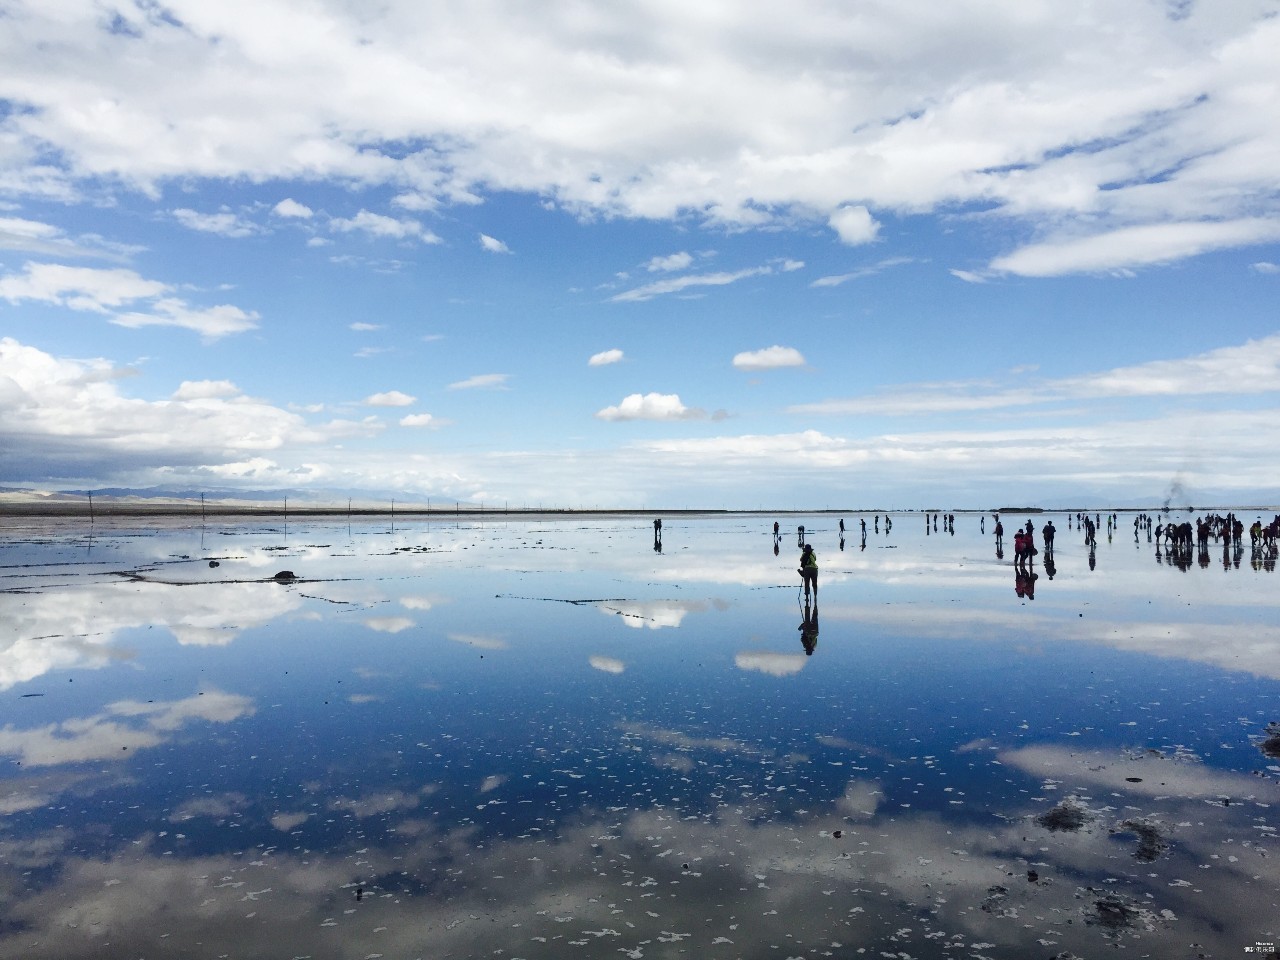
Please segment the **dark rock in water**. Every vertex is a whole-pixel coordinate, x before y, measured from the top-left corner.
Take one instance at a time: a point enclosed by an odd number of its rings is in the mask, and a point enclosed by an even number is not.
[[[1032,868],[1027,871],[1027,878],[1029,882],[1034,883],[1038,882],[1039,878],[1038,872]]]
[[[1109,931],[1116,931],[1131,927],[1140,916],[1140,911],[1133,906],[1114,896],[1108,896],[1094,901],[1092,909],[1086,917],[1086,923],[1099,926]]]
[[[1147,820],[1131,819],[1124,821],[1121,825],[1121,830],[1132,833],[1138,837],[1139,842],[1138,847],[1134,854],[1135,859],[1143,863],[1149,863],[1159,858],[1169,847],[1169,842],[1162,834],[1159,825]]]
[[[842,830],[837,829],[833,831],[832,836],[837,839],[840,839],[842,836]]]
[[[1090,818],[1088,813],[1085,809],[1070,801],[1063,801],[1036,819],[1040,825],[1053,832],[1078,830],[1086,824]]]
[[[1270,722],[1265,731],[1269,736],[1259,745],[1259,749],[1267,756],[1274,759],[1280,759],[1280,723]]]
[[[216,568],[220,565],[218,561],[214,560],[210,560],[208,564],[209,568]]]
[[[295,573],[290,570],[283,570],[276,573],[273,579],[281,583],[291,582],[298,579]]]

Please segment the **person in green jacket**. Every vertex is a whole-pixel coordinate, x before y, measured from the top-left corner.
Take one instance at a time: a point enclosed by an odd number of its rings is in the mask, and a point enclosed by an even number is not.
[[[816,555],[811,544],[805,544],[800,559],[799,573],[801,574],[805,595],[809,595],[811,587],[813,595],[816,599],[818,587],[818,565]]]

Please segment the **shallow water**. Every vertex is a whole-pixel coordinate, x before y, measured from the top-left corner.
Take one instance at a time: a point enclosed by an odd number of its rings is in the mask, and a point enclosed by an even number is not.
[[[1121,946],[1132,956],[1237,956],[1280,939],[1279,757],[1280,601],[1273,559],[1212,544],[1206,565],[1173,566],[1124,514],[1112,539],[1100,532],[1092,566],[1081,535],[1059,514],[1053,578],[1039,556],[1031,598],[975,516],[958,516],[955,533],[927,531],[922,515],[898,515],[889,534],[850,514],[843,550],[833,517],[788,517],[776,557],[770,519],[732,516],[666,520],[659,554],[648,519],[261,523],[0,521],[0,957],[248,957],[1094,957]],[[796,569],[799,522],[821,560],[820,603],[806,614]]]

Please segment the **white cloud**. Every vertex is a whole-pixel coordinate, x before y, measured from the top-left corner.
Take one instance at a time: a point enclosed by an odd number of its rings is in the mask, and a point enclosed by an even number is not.
[[[824,276],[813,281],[810,286],[815,288],[832,287],[839,286],[849,281],[876,275],[889,268],[916,262],[916,258],[910,257],[892,257],[854,270],[844,274]]]
[[[735,355],[732,362],[734,367],[743,370],[760,370],[787,367],[805,366],[805,359],[801,353],[793,348],[776,345],[756,351],[742,352]]]
[[[647,420],[669,421],[695,419],[706,416],[702,411],[685,407],[676,393],[667,395],[652,393],[642,395],[637,393],[627,396],[617,405],[604,408],[595,414],[598,419],[610,421]]]
[[[348,325],[350,330],[357,332],[370,332],[382,329],[383,325],[364,322],[354,322]]]
[[[388,392],[376,393],[369,396],[362,402],[367,406],[384,407],[390,407],[409,406],[416,402],[416,398],[399,391],[393,390]]]
[[[228,723],[255,712],[252,701],[245,697],[207,690],[203,695],[193,696],[184,700],[147,703],[124,701],[110,704],[103,714],[71,719],[37,728],[21,729],[5,726],[0,732],[0,754],[19,756],[24,766],[35,767],[109,760],[129,760],[129,751],[159,746],[173,733],[193,721]],[[127,722],[136,718],[146,718],[142,725]]]
[[[800,672],[806,666],[807,660],[805,654],[786,654],[764,651],[757,652],[743,652],[735,655],[735,665],[741,670],[759,672],[776,677],[790,676]]]
[[[1250,266],[1256,272],[1269,275],[1280,274],[1280,265],[1266,261],[1259,261]]]
[[[624,359],[623,351],[615,348],[603,351],[595,354],[590,357],[588,362],[589,366],[600,366],[613,364],[619,362]]]
[[[951,268],[948,273],[965,282],[975,284],[987,283],[987,277],[980,273],[956,268]]]
[[[507,245],[502,241],[482,233],[479,236],[479,241],[483,249],[489,252],[496,253],[504,253],[508,254],[512,252]]]
[[[258,326],[258,313],[248,312],[232,305],[221,305],[204,309],[193,308],[184,301],[176,298],[165,298],[156,302],[151,313],[134,312],[119,314],[112,318],[111,323],[130,328],[136,328],[148,326],[170,326],[193,330],[209,340],[254,329]]]
[[[806,264],[802,261],[791,259],[785,259],[781,262],[780,269],[784,272],[793,272],[804,268]]]
[[[33,300],[68,306],[73,309],[101,312],[141,299],[157,297],[169,291],[170,287],[162,282],[144,279],[132,269],[103,269],[28,262],[24,265],[22,274],[0,277],[0,296],[12,303],[24,300]]]
[[[291,198],[285,198],[277,203],[273,208],[272,212],[278,216],[288,218],[304,219],[312,217],[314,212],[311,208]]]
[[[192,230],[211,233],[231,238],[242,238],[260,232],[260,228],[254,223],[244,220],[233,212],[225,210],[212,214],[206,214],[187,208],[173,209],[172,214],[179,223]]]
[[[876,238],[880,226],[864,205],[840,207],[829,216],[828,223],[837,234],[842,242],[847,245],[859,245],[871,242]]]
[[[0,277],[0,296],[12,302],[33,300],[65,306],[71,309],[104,313],[138,300],[157,298],[171,289],[168,284],[144,279],[129,268],[101,269],[50,264],[26,263],[22,274]],[[117,314],[111,317],[111,322],[124,327],[173,326],[194,330],[209,340],[256,328],[259,315],[228,304],[205,309],[194,308],[179,298],[164,297],[153,302],[151,313],[139,311]]]
[[[772,273],[771,267],[760,267],[733,272],[720,272],[708,274],[692,275],[658,281],[635,288],[613,296],[611,300],[615,302],[637,302],[649,300],[656,296],[682,292],[692,287],[728,285],[742,279]]]
[[[95,257],[105,259],[117,259],[138,252],[143,248],[109,242],[95,235],[87,235],[74,240],[66,236],[61,228],[41,222],[20,218],[0,217],[0,249],[23,250],[31,253],[61,257]]]
[[[625,670],[625,663],[618,659],[596,655],[593,655],[589,657],[589,665],[597,670],[615,675],[622,674]]]
[[[1040,381],[1025,380],[1012,387],[996,388],[984,381],[910,384],[891,392],[854,398],[796,405],[788,409],[793,413],[855,416],[868,415],[912,415],[985,411],[1066,401],[1076,402],[1112,398],[1169,397],[1200,395],[1262,394],[1280,391],[1280,333],[1237,346],[1223,347],[1192,357],[1160,360],[1074,377]]]
[[[483,650],[504,650],[509,648],[509,644],[504,640],[496,637],[484,635],[457,633],[450,633],[446,636],[451,641]]]
[[[173,395],[173,399],[183,401],[214,399],[223,399],[239,396],[240,391],[233,382],[226,380],[204,380],[202,381],[184,381]]]
[[[413,628],[416,624],[412,619],[405,617],[373,617],[364,620],[365,626],[377,632],[395,634]]]
[[[391,188],[401,209],[433,210],[505,191],[532,193],[574,213],[656,219],[691,218],[734,228],[828,221],[845,242],[866,242],[876,233],[867,208],[911,214],[970,205],[1038,229],[1074,221],[1107,230],[1197,219],[1223,220],[1274,213],[1275,125],[1267,122],[1279,28],[1267,3],[1244,1],[1225,14],[1199,4],[1172,18],[1163,3],[1108,7],[1106,31],[1091,8],[1021,7],[966,0],[939,10],[907,3],[852,7],[798,0],[766,14],[692,17],[678,7],[613,10],[591,29],[576,17],[478,5],[428,18],[419,5],[392,1],[372,11],[322,1],[303,21],[272,6],[184,8],[181,27],[163,18],[136,18],[129,31],[103,31],[94,8],[28,4],[4,44],[7,158],[0,184],[7,193],[70,199],[107,181],[158,197],[164,185],[210,179],[259,183],[291,180]],[[323,76],[298,65],[325,63]]]
[[[689,267],[693,261],[692,255],[683,251],[666,256],[656,256],[652,258],[644,265],[649,272],[671,272],[683,270]]]
[[[231,392],[231,386],[221,381],[183,384],[175,397],[153,402],[125,396],[120,390],[118,369],[105,360],[63,360],[10,338],[0,338],[0,447],[12,451],[0,468],[0,479],[10,481],[24,474],[32,478],[97,474],[114,478],[121,470],[154,469],[176,465],[215,467],[244,462],[245,458],[294,443],[321,443],[326,433],[309,427],[297,414]]]
[[[407,415],[399,420],[399,425],[404,427],[423,428],[435,428],[444,424],[441,420],[428,413]]]
[[[362,208],[353,218],[337,218],[330,220],[329,226],[332,231],[345,233],[354,232],[363,232],[373,237],[397,239],[417,239],[429,244],[443,243],[442,239],[433,232],[427,229],[418,221],[410,219],[398,219],[374,213]]]
[[[1045,277],[1076,273],[1105,272],[1171,262],[1211,251],[1270,242],[1280,238],[1280,220],[1267,218],[1245,218],[1231,221],[1176,222],[1126,227],[1081,238],[1052,240],[1027,246],[992,261],[991,270],[1033,277]]]
[[[504,388],[506,383],[510,378],[510,374],[495,373],[474,376],[448,385],[448,389],[452,390],[475,389],[493,389]]]

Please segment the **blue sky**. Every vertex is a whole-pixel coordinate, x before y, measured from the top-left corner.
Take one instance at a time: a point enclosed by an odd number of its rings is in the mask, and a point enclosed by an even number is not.
[[[41,489],[162,487],[611,507],[985,507],[1005,503],[1159,502],[1175,490],[1199,500],[1275,501],[1280,377],[1280,124],[1280,3],[1127,2],[1029,6],[1023,2],[553,5],[521,3],[103,2],[0,0],[0,437],[0,485]]]

